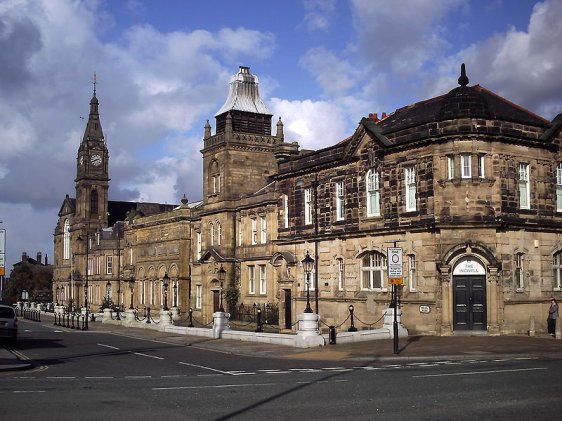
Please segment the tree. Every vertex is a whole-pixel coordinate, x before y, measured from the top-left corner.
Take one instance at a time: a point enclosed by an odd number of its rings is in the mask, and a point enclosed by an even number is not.
[[[15,302],[21,299],[22,291],[29,291],[29,301],[52,302],[52,284],[53,270],[51,266],[38,266],[32,265],[24,261],[13,266],[6,287],[6,294],[5,299],[9,302]]]

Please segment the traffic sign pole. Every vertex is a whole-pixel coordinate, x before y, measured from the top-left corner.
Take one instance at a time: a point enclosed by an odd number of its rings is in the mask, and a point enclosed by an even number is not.
[[[396,245],[400,240],[386,241],[393,244],[393,247],[387,248],[387,259],[389,283],[392,285],[392,306],[394,310],[393,319],[393,334],[394,354],[398,354],[399,352],[397,312],[398,311],[397,298],[397,285],[401,285],[403,281],[402,263],[403,259],[402,248],[398,248]]]

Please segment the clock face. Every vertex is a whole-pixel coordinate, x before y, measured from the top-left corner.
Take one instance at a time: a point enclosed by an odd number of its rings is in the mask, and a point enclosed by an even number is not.
[[[102,161],[101,155],[95,154],[91,156],[91,161],[92,165],[97,166],[101,165]]]

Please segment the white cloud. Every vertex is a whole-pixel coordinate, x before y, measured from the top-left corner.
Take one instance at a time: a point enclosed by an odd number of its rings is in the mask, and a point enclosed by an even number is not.
[[[286,142],[298,141],[301,147],[305,149],[318,149],[333,145],[350,135],[349,116],[356,111],[357,104],[353,104],[353,101],[346,102],[342,101],[339,105],[333,102],[326,101],[298,100],[290,101],[277,98],[271,100],[273,113],[282,117]]]
[[[301,66],[305,68],[316,80],[328,96],[342,96],[348,93],[350,89],[354,88],[357,84],[360,72],[356,66],[348,62],[337,57],[335,53],[327,50],[323,47],[317,47],[306,52],[300,61]]]
[[[303,4],[305,9],[304,19],[302,25],[306,30],[310,31],[325,30],[329,28],[331,24],[331,19],[335,10],[336,0],[304,0]]]
[[[503,33],[499,33],[480,43],[475,43],[451,56],[444,58],[440,63],[438,77],[428,84],[429,93],[434,94],[443,93],[443,89],[447,86],[452,89],[451,82],[458,73],[459,63],[465,62],[470,84],[479,84],[534,112],[551,119],[558,113],[562,112],[562,56],[560,52],[560,39],[562,39],[562,1],[550,0],[535,4],[526,32],[512,28]]]

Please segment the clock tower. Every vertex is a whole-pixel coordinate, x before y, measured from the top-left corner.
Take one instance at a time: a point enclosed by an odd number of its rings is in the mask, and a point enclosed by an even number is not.
[[[94,77],[94,89],[93,96],[90,102],[90,111],[84,135],[78,150],[77,158],[76,195],[76,222],[88,228],[106,227],[108,223],[108,190],[109,186],[108,167],[109,156],[102,129],[98,112],[99,102],[96,96],[95,81]]]

